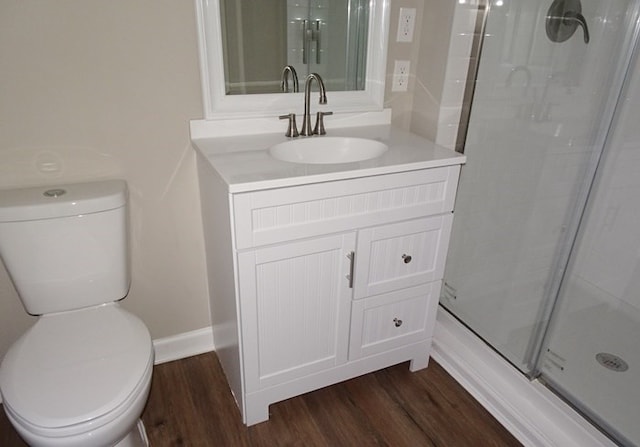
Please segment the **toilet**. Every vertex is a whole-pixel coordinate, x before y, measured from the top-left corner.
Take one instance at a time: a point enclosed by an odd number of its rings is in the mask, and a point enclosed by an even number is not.
[[[128,241],[127,185],[122,179],[95,182],[8,190],[0,190],[0,255],[27,312],[38,317],[34,325],[11,346],[0,364],[0,394],[6,415],[19,434],[30,446],[99,447],[105,446],[136,447],[149,445],[140,418],[149,394],[154,358],[154,352],[149,331],[140,319],[122,308],[118,302],[128,294],[130,281]]]

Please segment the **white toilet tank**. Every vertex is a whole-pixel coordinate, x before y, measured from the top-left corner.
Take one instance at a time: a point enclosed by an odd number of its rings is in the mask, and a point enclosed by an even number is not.
[[[118,300],[127,295],[130,281],[127,230],[127,185],[122,179],[10,190],[0,190],[0,256],[28,313],[36,315],[72,310]]]

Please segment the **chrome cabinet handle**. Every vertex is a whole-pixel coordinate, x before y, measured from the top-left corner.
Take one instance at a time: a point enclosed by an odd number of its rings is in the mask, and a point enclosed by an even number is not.
[[[395,327],[399,327],[403,324],[403,320],[402,320],[398,318],[394,318],[393,320]]]
[[[403,254],[402,257],[404,263],[407,264],[411,262],[412,261],[412,257],[411,255]]]
[[[352,251],[347,255],[347,257],[350,261],[350,266],[349,273],[347,276],[348,282],[349,280],[349,288],[353,288],[354,282],[354,277],[355,257],[355,253],[356,252]]]

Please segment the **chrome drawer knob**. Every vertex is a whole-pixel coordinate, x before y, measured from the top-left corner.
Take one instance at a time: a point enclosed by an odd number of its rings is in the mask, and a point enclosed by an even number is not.
[[[403,253],[402,258],[405,264],[407,264],[411,262],[412,258],[412,256],[405,254],[404,255]]]
[[[400,327],[403,323],[403,321],[401,319],[395,318],[394,317],[393,321],[395,325],[395,327]]]

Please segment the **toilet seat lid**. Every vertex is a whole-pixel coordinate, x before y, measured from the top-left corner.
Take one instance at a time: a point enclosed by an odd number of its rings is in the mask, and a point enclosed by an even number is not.
[[[44,428],[60,428],[91,421],[107,414],[122,404],[137,387],[153,360],[152,342],[146,326],[136,317],[115,304],[115,303],[75,311],[43,316],[8,351],[0,367],[0,387],[4,402],[19,416],[30,424]]]

